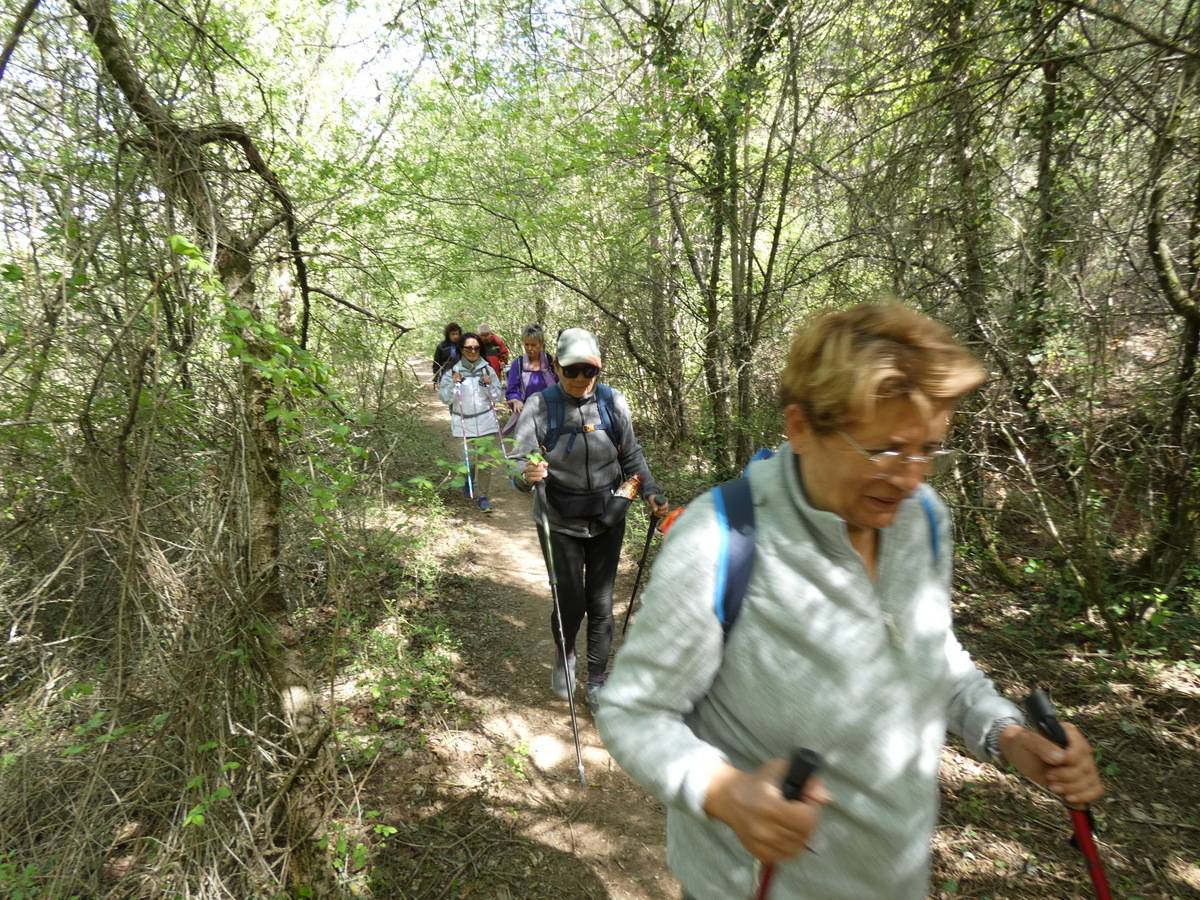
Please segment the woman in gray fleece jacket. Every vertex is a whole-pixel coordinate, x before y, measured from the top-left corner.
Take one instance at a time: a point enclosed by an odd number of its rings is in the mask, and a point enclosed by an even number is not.
[[[952,530],[947,509],[923,481],[942,449],[954,403],[983,380],[983,371],[942,326],[900,305],[868,305],[820,317],[794,339],[780,387],[789,438],[776,455],[749,468],[757,528],[754,564],[740,615],[726,642],[713,608],[720,530],[709,493],[692,504],[673,528],[655,564],[639,618],[618,654],[597,723],[617,762],[668,806],[668,860],[690,896],[702,900],[750,897],[759,876],[758,861],[778,864],[770,900],[920,900],[929,888],[929,840],[936,822],[938,761],[947,727],[982,758],[1002,759],[1072,803],[1088,803],[1103,794],[1090,747],[1078,729],[1065,725],[1070,741],[1065,751],[1022,725],[1022,713],[977,669],[953,633],[950,604]],[[825,764],[798,802],[785,801],[778,787],[790,752],[800,745],[820,752]],[[919,493],[935,512],[938,554]]]
[[[611,523],[603,518],[614,488],[633,474],[642,476],[641,492],[654,515],[664,515],[669,508],[647,466],[623,394],[599,383],[602,361],[596,336],[583,328],[570,328],[561,332],[555,349],[558,384],[529,398],[517,426],[514,455],[523,465],[518,488],[528,491],[544,480],[546,491],[535,500],[535,517],[547,516],[556,571],[566,657],[556,650],[551,672],[551,689],[565,700],[574,688],[576,634],[587,617],[587,702],[594,711],[604,685],[612,635],[612,596],[625,526],[623,515]],[[550,399],[560,404],[561,426],[552,446],[548,446]],[[551,633],[557,637],[560,625],[551,614]]]

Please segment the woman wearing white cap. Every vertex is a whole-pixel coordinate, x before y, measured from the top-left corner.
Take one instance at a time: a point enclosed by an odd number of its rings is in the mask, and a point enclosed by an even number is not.
[[[547,490],[536,499],[535,516],[547,515],[562,613],[566,658],[556,649],[551,681],[553,691],[566,699],[574,682],[576,633],[587,617],[587,699],[592,710],[605,680],[612,633],[612,595],[624,530],[624,516],[609,524],[604,513],[616,487],[633,474],[642,476],[641,493],[655,515],[664,515],[669,508],[648,468],[634,431],[627,403],[621,392],[598,382],[602,361],[596,337],[584,328],[568,328],[560,334],[556,349],[558,384],[528,398],[517,426],[515,455],[525,463],[519,487],[527,491],[543,480]],[[557,644],[558,624],[552,613],[551,628]],[[539,451],[543,458],[535,463],[529,457]],[[539,504],[545,496],[546,509]]]

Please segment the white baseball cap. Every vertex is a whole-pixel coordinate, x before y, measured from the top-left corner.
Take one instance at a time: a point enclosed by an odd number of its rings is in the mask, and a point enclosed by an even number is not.
[[[556,360],[561,367],[579,363],[588,363],[600,367],[602,362],[597,340],[594,334],[584,328],[570,328],[563,331],[558,337],[556,352]]]

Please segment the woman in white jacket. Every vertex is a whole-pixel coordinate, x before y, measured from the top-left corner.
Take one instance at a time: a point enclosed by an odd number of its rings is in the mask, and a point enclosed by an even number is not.
[[[493,405],[503,397],[499,381],[491,367],[481,356],[481,343],[478,334],[468,333],[461,338],[462,358],[443,374],[439,387],[440,399],[450,407],[452,433],[457,438],[466,438],[468,443],[475,445],[474,452],[470,453],[470,483],[474,488],[475,503],[481,511],[491,512],[489,497],[493,467],[486,465],[478,468],[477,463],[480,453],[494,446],[494,436],[500,429]],[[471,497],[469,487],[464,486],[464,493]]]
[[[998,693],[955,638],[950,609],[952,531],[948,511],[924,480],[940,458],[955,402],[983,380],[983,370],[940,325],[899,305],[868,305],[822,316],[796,335],[782,376],[780,393],[789,438],[776,455],[748,467],[756,527],[753,564],[736,625],[726,635],[713,601],[723,596],[725,569],[715,549],[729,536],[711,493],[688,505],[655,562],[640,616],[616,659],[598,716],[599,731],[616,761],[668,806],[668,861],[694,900],[749,897],[758,882],[756,861],[778,865],[769,900],[923,900],[929,891],[930,839],[937,817],[939,758],[946,730],[956,733],[979,758],[1003,761],[1072,804],[1088,804],[1103,793],[1089,743],[1070,723],[1066,750],[1024,726],[1021,710]],[[790,751],[801,745],[821,753],[825,764],[797,802],[786,800],[778,787]]]

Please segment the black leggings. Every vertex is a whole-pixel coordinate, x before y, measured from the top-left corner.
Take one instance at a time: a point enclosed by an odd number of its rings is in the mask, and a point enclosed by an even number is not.
[[[617,525],[594,537],[582,538],[551,531],[554,566],[557,578],[559,602],[563,614],[566,651],[569,657],[574,653],[577,633],[586,614],[588,622],[587,631],[588,683],[604,684],[612,637],[613,623],[612,619],[613,589],[618,567],[625,526],[623,518]],[[552,609],[550,622],[555,648],[559,647],[558,621]]]

